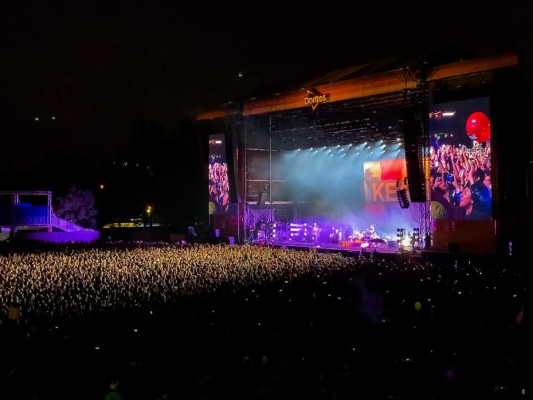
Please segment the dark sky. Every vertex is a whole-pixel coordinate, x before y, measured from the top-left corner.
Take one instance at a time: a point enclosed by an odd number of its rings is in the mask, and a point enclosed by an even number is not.
[[[338,68],[409,54],[417,54],[454,44],[475,52],[519,51],[531,72],[533,39],[531,1],[508,0],[495,7],[484,1],[451,1],[447,2],[366,0],[338,1],[333,0],[296,2],[286,1],[215,2],[187,1],[70,1],[4,1],[0,10],[1,158],[24,164],[43,157],[59,144],[95,158],[110,157],[128,138],[136,121],[141,118],[156,121],[169,130],[175,129],[181,115],[194,113],[206,107],[235,98],[244,80],[258,84],[303,78]],[[239,81],[238,72],[245,74]]]

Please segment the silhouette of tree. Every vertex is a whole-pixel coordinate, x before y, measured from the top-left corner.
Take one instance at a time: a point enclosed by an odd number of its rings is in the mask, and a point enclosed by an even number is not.
[[[80,189],[72,186],[65,195],[57,198],[54,205],[54,211],[57,216],[86,228],[96,228],[97,222],[97,211],[95,203],[95,198],[92,192],[87,189]]]

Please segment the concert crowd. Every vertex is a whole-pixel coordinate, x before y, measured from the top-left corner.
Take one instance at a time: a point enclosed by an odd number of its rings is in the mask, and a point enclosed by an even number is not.
[[[432,259],[421,255],[319,252],[315,249],[294,249],[249,245],[118,242],[95,245],[71,244],[66,245],[0,246],[0,399],[99,399],[103,400],[242,399],[452,399],[456,398],[523,399],[529,398],[531,371],[528,277],[519,261],[510,258],[450,256]]]
[[[478,144],[469,149],[463,145],[445,144],[436,148],[430,147],[430,177],[432,208],[432,218],[464,219],[476,219],[487,220],[491,218],[492,212],[491,149],[489,145]]]

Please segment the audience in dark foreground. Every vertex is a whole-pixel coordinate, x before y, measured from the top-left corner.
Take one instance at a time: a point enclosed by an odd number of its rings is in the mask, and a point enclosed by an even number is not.
[[[116,243],[101,246],[71,245],[28,249],[2,248],[0,255],[0,399],[99,399],[103,400],[210,399],[447,399],[463,398],[526,399],[529,395],[530,372],[528,282],[513,260],[446,258],[430,261],[424,258],[368,253],[350,255],[254,246],[201,245],[181,246],[162,243]]]

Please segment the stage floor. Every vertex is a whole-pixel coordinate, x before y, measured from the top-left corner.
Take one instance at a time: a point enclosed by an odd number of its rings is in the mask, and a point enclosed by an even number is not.
[[[404,254],[416,254],[421,252],[418,250],[412,251],[410,246],[399,249],[397,242],[380,243],[375,245],[373,244],[368,244],[368,246],[361,246],[361,243],[351,243],[347,242],[341,243],[322,243],[299,241],[294,241],[286,240],[284,241],[273,240],[269,241],[256,241],[255,244],[276,247],[302,249],[317,249],[317,251],[329,252],[333,251],[347,253],[369,253]]]

